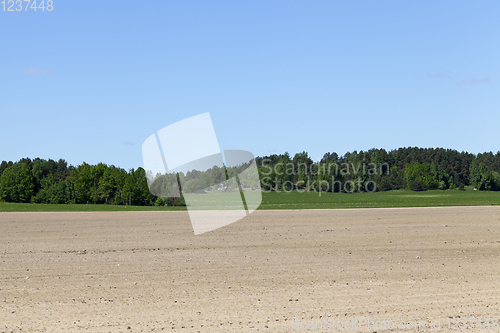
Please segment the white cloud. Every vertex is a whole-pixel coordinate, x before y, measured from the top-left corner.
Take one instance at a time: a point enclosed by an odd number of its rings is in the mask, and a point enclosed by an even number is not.
[[[443,73],[437,73],[435,74],[428,74],[427,77],[443,78],[447,78],[450,79],[451,77],[450,75]]]
[[[478,83],[489,83],[490,78],[488,77],[486,78],[479,79],[465,80],[460,82],[456,84],[459,86],[466,85],[470,85]]]
[[[32,68],[22,68],[22,71],[26,73],[28,73],[34,75],[45,75],[52,74],[53,72],[46,69]]]

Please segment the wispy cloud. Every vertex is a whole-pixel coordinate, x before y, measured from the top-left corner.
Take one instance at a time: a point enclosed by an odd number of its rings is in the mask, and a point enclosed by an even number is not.
[[[464,80],[457,83],[456,85],[459,86],[467,85],[471,85],[479,83],[489,83],[490,79],[489,77],[485,77],[487,78],[476,79]],[[441,73],[427,74],[426,76],[430,78],[435,78],[452,79],[452,76],[443,72]]]
[[[123,142],[122,145],[132,146],[136,144],[135,143],[128,141],[127,142]]]
[[[480,83],[489,83],[490,78],[488,77],[480,79],[465,80],[458,83],[456,84],[459,86],[466,85],[470,85]]]
[[[23,66],[22,70],[23,72],[28,73],[34,75],[44,75],[53,74],[53,72],[47,69],[31,68],[24,68]]]
[[[427,77],[442,78],[452,79],[451,78],[451,76],[447,74],[443,73],[437,73],[435,74],[428,74]]]
[[[274,154],[278,152],[279,151],[275,148],[273,148],[269,150],[268,151],[269,154]]]

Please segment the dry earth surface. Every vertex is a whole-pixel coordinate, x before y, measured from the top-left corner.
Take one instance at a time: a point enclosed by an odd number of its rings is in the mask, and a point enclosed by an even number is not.
[[[448,331],[448,318],[500,318],[500,207],[451,207],[446,208],[415,208],[336,210],[258,211],[243,220],[206,234],[194,236],[186,212],[18,213],[0,213],[0,332],[284,332],[305,331],[293,329],[318,327],[317,332],[332,331],[318,324],[364,318],[372,321],[391,320],[396,323],[422,321],[426,324],[420,331]],[[390,330],[363,326],[348,332],[383,332]],[[440,318],[441,329],[432,329],[429,323]],[[468,331],[500,331],[492,327]]]

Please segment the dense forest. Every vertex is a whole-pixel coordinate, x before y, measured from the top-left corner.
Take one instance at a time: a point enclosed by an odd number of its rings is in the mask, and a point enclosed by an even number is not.
[[[364,152],[353,151],[340,156],[335,153],[326,153],[320,161],[312,161],[307,152],[297,153],[292,157],[287,153],[256,158],[261,183],[262,191],[288,191],[293,189],[315,191],[344,192],[367,192],[406,189],[419,191],[433,189],[463,189],[469,185],[480,190],[500,190],[500,151],[495,154],[490,152],[476,155],[454,150],[438,148],[414,148],[410,147],[389,151],[382,149],[374,149]],[[104,164],[90,165],[86,163],[74,167],[61,158],[60,161],[24,158],[17,162],[3,161],[0,165],[0,200],[9,202],[103,204],[126,205],[184,205],[183,196],[167,198],[169,191],[160,189],[152,192],[160,193],[160,197],[152,194],[149,190],[145,170],[141,167],[127,171],[117,167]],[[170,183],[182,178],[186,190],[190,187],[211,186],[210,177],[219,181],[232,173],[222,169],[207,170],[206,173],[192,172],[170,179]]]

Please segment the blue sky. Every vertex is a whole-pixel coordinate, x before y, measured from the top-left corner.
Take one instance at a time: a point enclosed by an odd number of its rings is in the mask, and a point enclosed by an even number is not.
[[[0,12],[0,160],[18,160],[23,157],[63,158],[72,164],[104,162],[128,169],[142,166],[141,144],[154,132],[177,121],[210,111],[221,149],[245,149],[261,156],[273,153],[308,151],[315,161],[326,152],[344,153],[348,151],[376,148],[392,149],[409,146],[450,148],[475,153],[500,150],[500,42],[500,1],[95,1],[55,1],[53,11]]]

